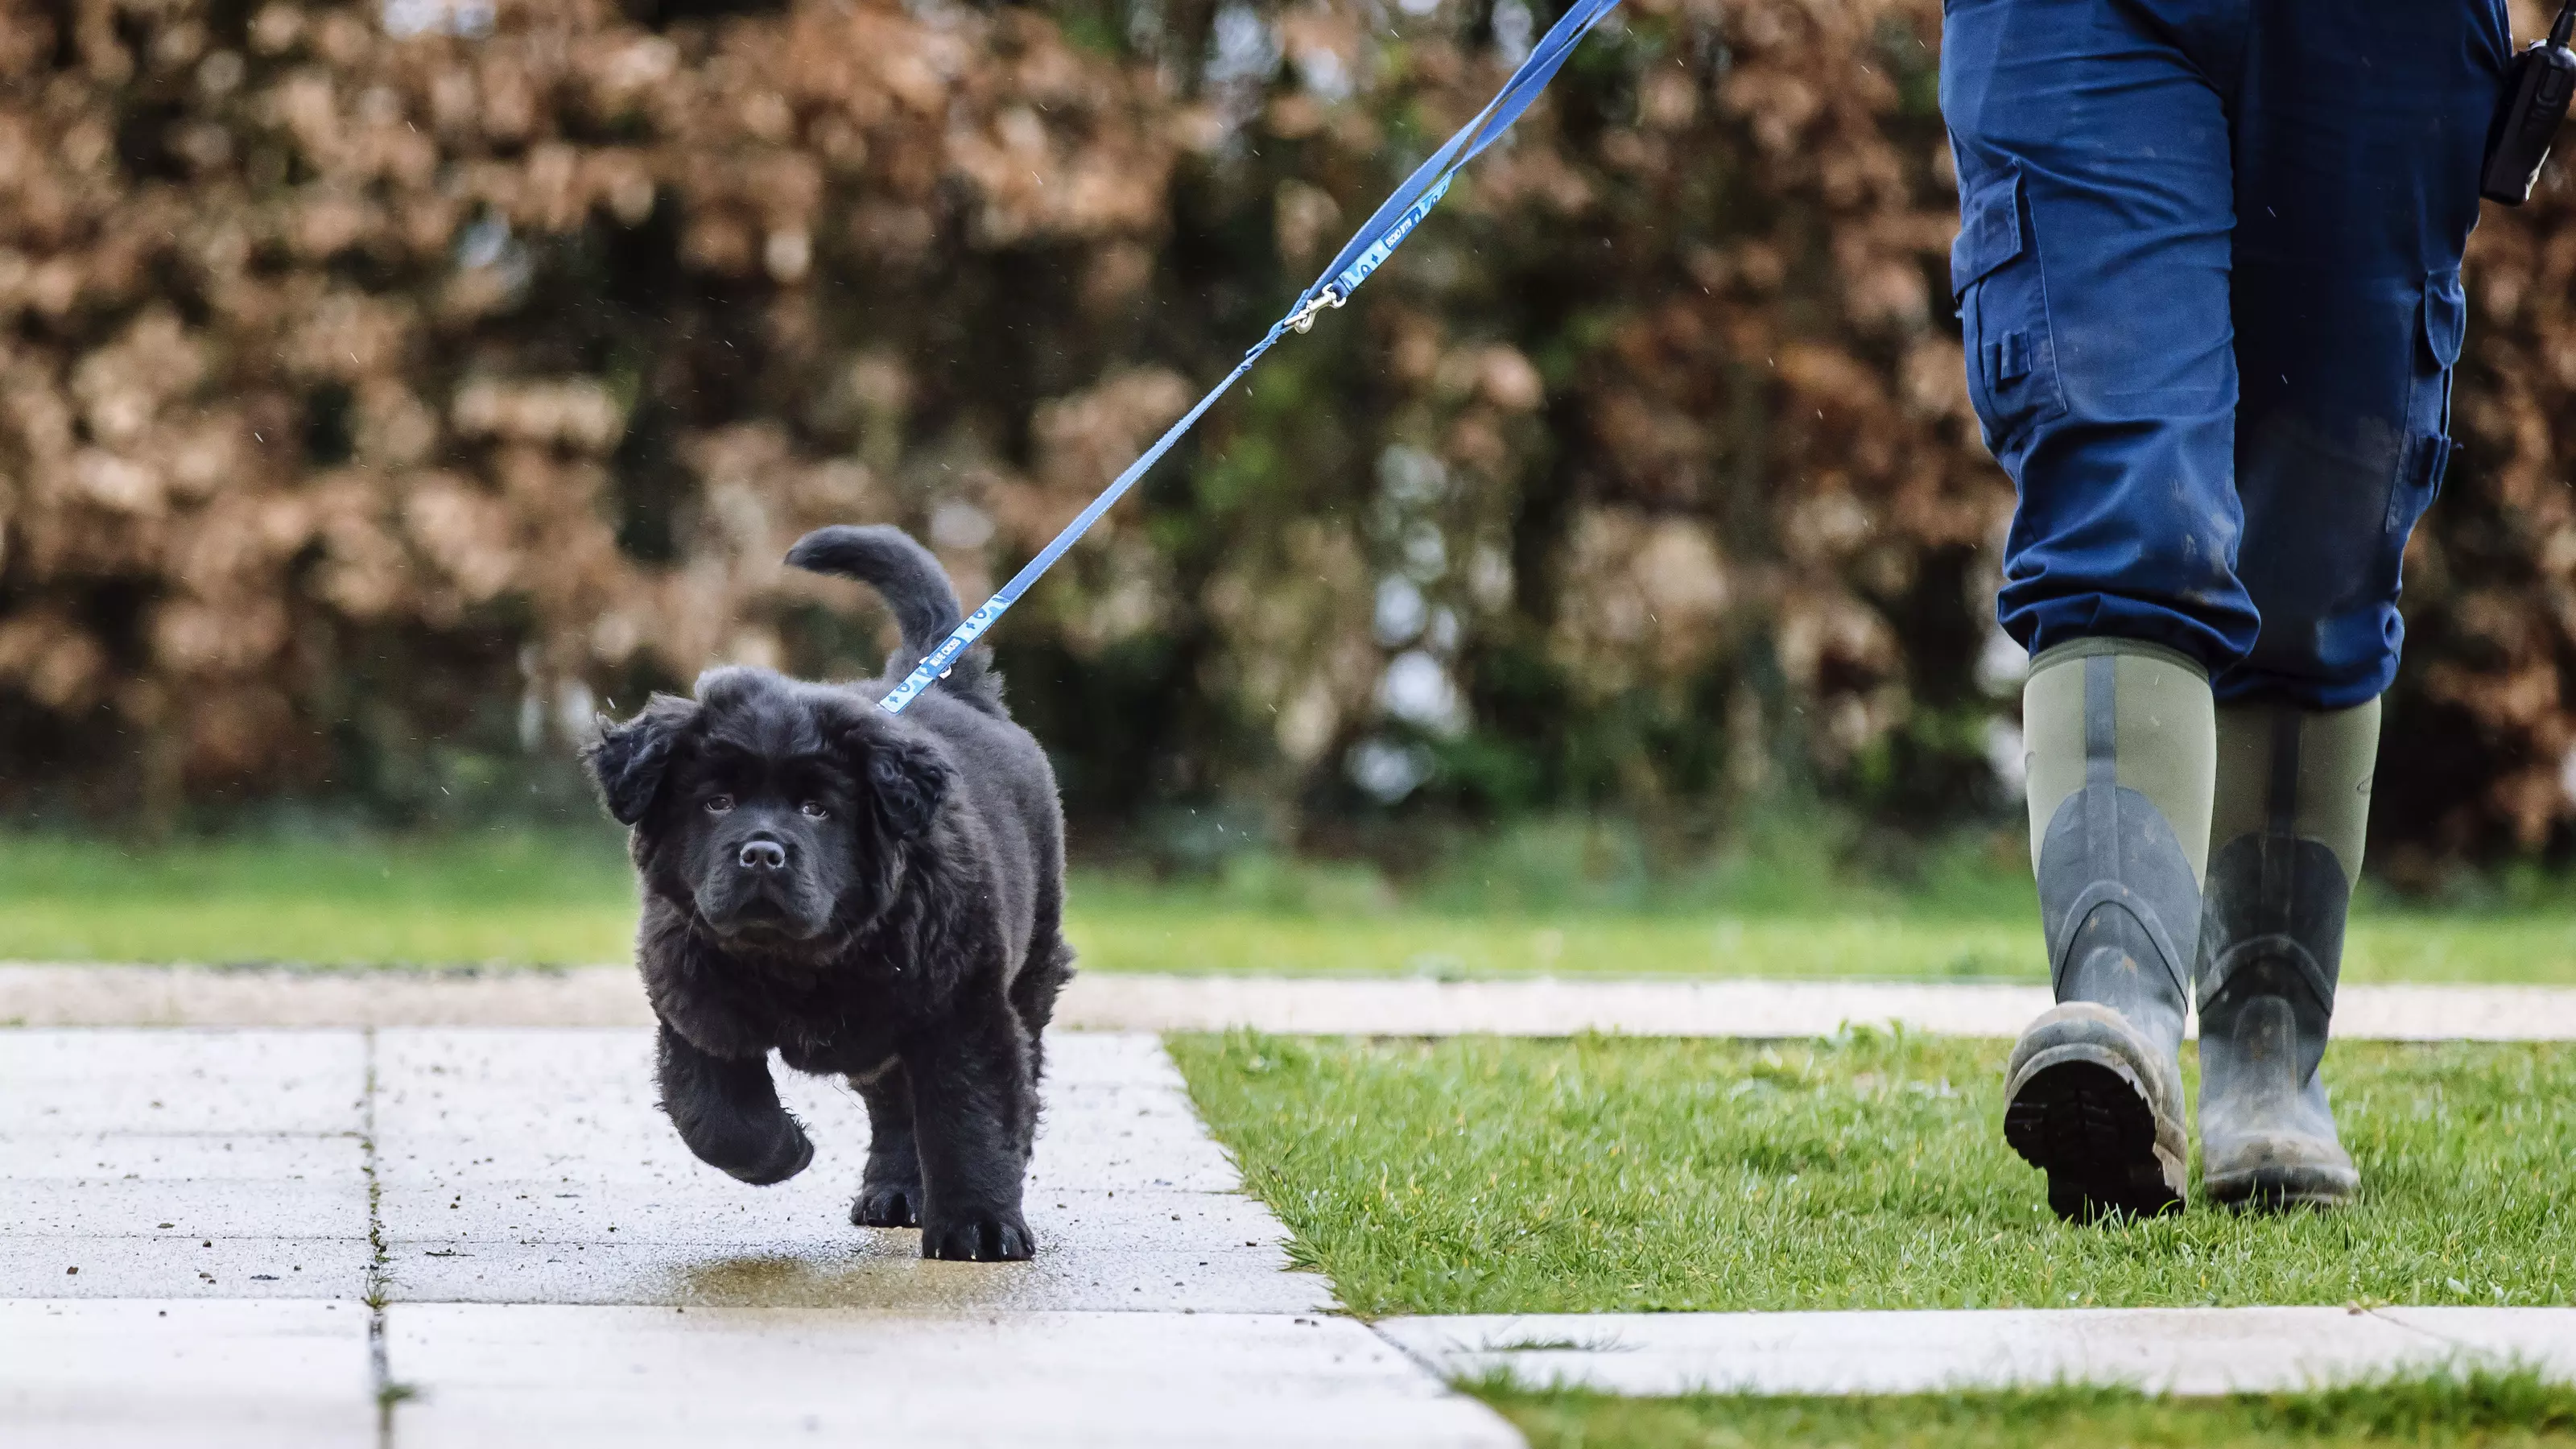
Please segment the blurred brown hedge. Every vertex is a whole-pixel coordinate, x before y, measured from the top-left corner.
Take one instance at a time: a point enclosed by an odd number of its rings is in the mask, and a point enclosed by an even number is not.
[[[1261,329],[1393,180],[1486,97],[1545,14],[1505,0],[958,7],[943,0],[800,0],[784,5],[426,0],[336,5],[193,0],[6,0],[0,19],[0,791],[17,804],[165,818],[199,800],[426,791],[472,752],[559,754],[590,714],[729,659],[841,673],[874,666],[878,625],[853,594],[777,567],[794,535],[824,521],[891,518],[934,540],[970,596],[1030,552]],[[1931,0],[1635,0],[1355,306],[1284,349],[1000,631],[1015,699],[1060,756],[1073,805],[1100,818],[1229,801],[1264,830],[1308,831],[1394,801],[1476,811],[1603,803],[1704,820],[1790,781],[1905,820],[2003,811],[2013,659],[1991,636],[1993,552],[2011,495],[1974,439],[1945,279],[1955,205],[1934,90],[1940,14]],[[2524,213],[2490,211],[2472,252],[2476,320],[2449,493],[2409,553],[2411,652],[2393,709],[2381,828],[2426,859],[2546,845],[2569,817],[2576,728],[2558,666],[2576,645],[2576,189],[2563,166]]]

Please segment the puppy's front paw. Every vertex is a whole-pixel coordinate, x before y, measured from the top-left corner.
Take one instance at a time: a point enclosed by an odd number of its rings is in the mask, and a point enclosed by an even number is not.
[[[989,1211],[948,1216],[925,1225],[921,1244],[924,1258],[964,1261],[1017,1261],[1032,1258],[1035,1247],[1033,1236],[1017,1212]]]
[[[863,1184],[853,1204],[851,1216],[854,1225],[876,1227],[908,1228],[918,1226],[922,1190],[918,1182],[868,1182]]]
[[[813,1148],[809,1137],[791,1122],[786,1133],[776,1139],[769,1150],[759,1160],[740,1166],[720,1164],[731,1175],[748,1184],[765,1186],[784,1181],[797,1175],[809,1166],[813,1157]]]

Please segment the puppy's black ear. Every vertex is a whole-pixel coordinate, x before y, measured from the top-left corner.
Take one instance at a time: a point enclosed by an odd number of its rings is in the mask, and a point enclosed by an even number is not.
[[[699,707],[692,701],[658,694],[631,720],[605,728],[598,740],[583,750],[583,760],[609,813],[621,824],[632,827],[650,811],[671,761],[675,745]]]
[[[954,772],[941,751],[928,741],[890,732],[867,741],[865,748],[867,782],[877,807],[890,832],[900,841],[918,840],[928,832],[954,781]]]

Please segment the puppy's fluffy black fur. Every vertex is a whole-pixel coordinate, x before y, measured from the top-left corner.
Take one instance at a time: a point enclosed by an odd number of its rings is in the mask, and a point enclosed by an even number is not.
[[[636,717],[606,729],[586,760],[609,812],[630,828],[630,851],[644,890],[637,959],[660,1025],[659,1076],[665,1110],[697,1156],[749,1183],[775,1183],[804,1170],[813,1152],[801,1125],[778,1103],[766,1061],[771,1049],[798,1071],[847,1075],[869,1109],[872,1145],[852,1219],[862,1225],[922,1227],[925,1257],[1026,1259],[1035,1247],[1020,1206],[1036,1117],[1042,1034],[1073,959],[1061,937],[1062,821],[1052,772],[1037,742],[1009,718],[985,649],[972,650],[898,718],[875,703],[960,622],[955,590],[928,551],[892,527],[833,527],[800,540],[788,563],[869,582],[893,607],[904,642],[878,679],[851,685],[810,684],[757,668],[720,668],[699,678],[694,699],[656,695]]]

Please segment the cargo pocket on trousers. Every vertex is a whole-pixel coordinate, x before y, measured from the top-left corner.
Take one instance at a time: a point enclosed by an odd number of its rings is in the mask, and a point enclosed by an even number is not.
[[[2459,271],[2455,268],[2428,273],[2421,302],[2417,349],[2408,413],[2407,440],[2390,494],[2384,525],[2390,552],[2401,556],[2408,536],[2437,495],[2456,445],[2448,434],[2454,373],[2462,348],[2465,323],[2465,294]]]
[[[2039,245],[2025,208],[2020,172],[2013,169],[1968,193],[1962,204],[1962,226],[1952,251],[1952,283],[1959,310],[1970,394],[1988,450],[2001,459],[2024,444],[2034,425],[2065,413],[2065,407],[2048,310]]]

